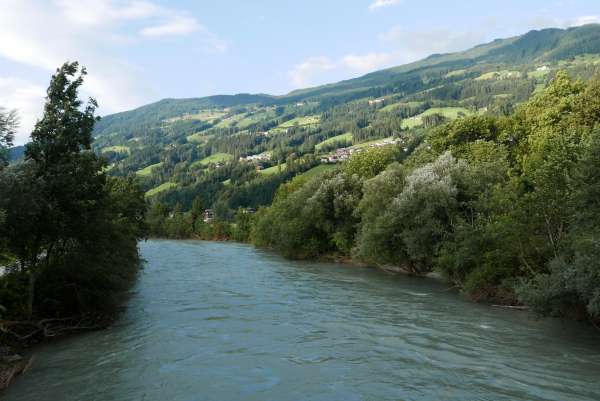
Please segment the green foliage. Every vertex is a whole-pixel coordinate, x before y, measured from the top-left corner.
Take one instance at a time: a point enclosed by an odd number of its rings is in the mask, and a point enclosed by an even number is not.
[[[255,244],[273,247],[290,257],[313,257],[328,253],[347,255],[350,249],[354,258],[372,265],[394,265],[414,274],[424,274],[435,268],[474,299],[511,304],[520,301],[542,314],[600,320],[600,217],[600,82],[597,78],[585,84],[559,72],[546,90],[524,104],[511,117],[469,116],[431,130],[414,152],[400,164],[391,162],[402,158],[385,148],[357,154],[338,171],[308,180],[302,176],[281,187],[272,206],[259,211],[253,233]]]
[[[257,245],[273,247],[288,257],[299,258],[311,258],[330,252],[349,253],[357,227],[358,219],[352,215],[360,200],[362,183],[359,177],[342,172],[325,173],[325,174],[309,181],[296,190],[289,186],[280,192],[271,208],[260,210],[257,216],[256,224],[253,231],[253,237]]]
[[[0,106],[0,169],[4,168],[8,164],[9,158],[9,149],[11,148],[14,137],[15,131],[18,125],[18,119],[15,111],[8,112]]]
[[[32,142],[26,146],[26,160],[23,164],[7,169],[0,174],[0,209],[5,210],[5,222],[0,228],[0,236],[10,254],[14,255],[16,263],[0,281],[0,305],[11,305],[6,315],[14,319],[65,316],[104,312],[113,308],[118,301],[117,294],[131,282],[139,264],[136,241],[146,235],[144,191],[131,179],[107,178],[103,172],[104,161],[90,151],[96,103],[92,100],[84,107],[77,94],[86,70],[79,71],[78,63],[65,63],[52,77],[42,119],[38,121],[32,134]]]
[[[393,146],[384,147],[369,149],[360,153],[354,154],[348,162],[344,166],[344,170],[349,174],[354,174],[364,178],[372,178],[382,171],[399,156],[399,150]]]

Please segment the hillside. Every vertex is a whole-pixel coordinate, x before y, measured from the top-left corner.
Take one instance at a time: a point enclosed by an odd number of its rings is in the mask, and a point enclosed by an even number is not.
[[[459,53],[433,55],[421,61],[371,73],[361,77],[332,84],[295,91],[283,96],[245,94],[187,99],[167,99],[129,111],[104,117],[96,126],[94,148],[108,159],[110,173],[116,175],[136,174],[143,182],[150,198],[188,209],[195,197],[200,197],[204,205],[217,208],[224,215],[239,207],[254,207],[270,203],[274,192],[280,183],[323,162],[337,162],[348,157],[353,147],[384,145],[383,141],[401,143],[408,151],[418,144],[425,130],[453,119],[472,114],[506,115],[545,86],[558,70],[564,69],[572,75],[586,79],[600,72],[600,25],[588,25],[576,28],[533,31],[517,37],[496,40]]]

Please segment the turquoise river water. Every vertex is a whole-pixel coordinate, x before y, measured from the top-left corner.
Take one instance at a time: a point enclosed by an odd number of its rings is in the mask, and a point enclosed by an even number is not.
[[[538,320],[527,313],[470,303],[435,280],[393,276],[376,270],[332,264],[287,261],[271,253],[241,244],[154,240],[140,244],[146,263],[122,317],[109,329],[61,340],[38,349],[33,367],[0,397],[7,400],[105,401],[134,400],[157,401],[186,400],[344,400],[600,400],[600,337],[597,331],[581,325],[553,320]]]

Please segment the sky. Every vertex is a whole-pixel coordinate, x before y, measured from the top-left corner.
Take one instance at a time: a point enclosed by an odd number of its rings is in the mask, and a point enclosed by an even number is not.
[[[0,107],[18,110],[21,122],[15,144],[25,143],[35,122],[41,115],[45,93],[52,73],[65,61],[78,61],[89,70],[81,95],[98,100],[101,115],[127,110],[165,98],[201,97],[217,94],[253,93],[283,94],[292,90],[355,77],[376,70],[418,60],[431,54],[464,50],[478,44],[547,27],[565,27],[600,22],[600,1],[592,0],[340,0],[0,0]]]

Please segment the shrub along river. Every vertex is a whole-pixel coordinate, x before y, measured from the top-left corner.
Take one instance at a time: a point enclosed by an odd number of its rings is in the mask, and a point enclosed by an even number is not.
[[[37,349],[34,366],[3,395],[5,400],[111,400],[345,400],[600,400],[600,338],[597,331],[581,325],[553,320],[536,320],[531,314],[470,303],[434,280],[388,275],[377,270],[332,264],[287,261],[276,255],[241,244],[159,240],[141,243],[141,251],[147,262],[123,316],[110,329],[65,339]]]

